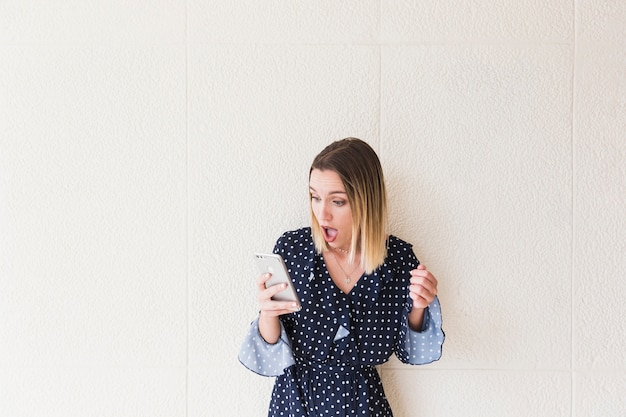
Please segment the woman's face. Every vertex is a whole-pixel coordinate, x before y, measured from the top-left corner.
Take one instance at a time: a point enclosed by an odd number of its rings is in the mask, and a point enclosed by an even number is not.
[[[311,205],[313,213],[322,229],[326,242],[333,248],[349,249],[352,237],[352,212],[344,186],[339,176],[335,171],[314,169],[311,173],[309,183],[311,198]]]

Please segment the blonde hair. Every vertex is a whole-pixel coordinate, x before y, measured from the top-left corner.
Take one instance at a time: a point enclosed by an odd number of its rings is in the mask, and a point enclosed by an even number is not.
[[[356,138],[347,138],[333,142],[329,145],[316,156],[311,166],[309,176],[314,169],[334,171],[338,174],[346,190],[348,201],[352,211],[352,238],[349,257],[351,263],[354,259],[355,253],[360,250],[361,254],[361,265],[368,274],[372,272],[383,264],[387,251],[387,209],[386,192],[382,167],[378,157],[373,149],[365,142]],[[311,206],[312,230],[312,236],[317,252],[321,254],[325,250],[330,250]]]

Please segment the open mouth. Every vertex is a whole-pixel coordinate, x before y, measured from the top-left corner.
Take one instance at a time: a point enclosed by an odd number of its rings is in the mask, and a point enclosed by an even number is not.
[[[325,240],[328,242],[333,242],[338,234],[338,230],[333,228],[323,226],[322,229],[324,236]]]

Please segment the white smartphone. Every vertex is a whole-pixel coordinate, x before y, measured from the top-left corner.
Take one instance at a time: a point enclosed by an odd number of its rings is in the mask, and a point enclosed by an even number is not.
[[[298,310],[298,312],[301,308],[301,304],[286,266],[281,256],[277,254],[273,254],[255,253],[256,262],[261,273],[271,273],[272,275],[270,279],[265,283],[267,289],[268,288],[275,285],[284,283],[287,284],[287,288],[273,296],[272,299],[279,301],[288,301],[295,302]]]

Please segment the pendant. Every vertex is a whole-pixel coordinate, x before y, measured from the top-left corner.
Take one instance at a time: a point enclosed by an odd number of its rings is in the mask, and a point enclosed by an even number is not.
[[[349,276],[346,276],[345,280],[346,284],[350,284],[351,280]]]

